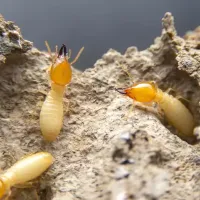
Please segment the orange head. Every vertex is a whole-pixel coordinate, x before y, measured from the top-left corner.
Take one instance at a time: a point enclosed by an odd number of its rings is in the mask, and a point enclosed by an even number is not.
[[[157,92],[157,89],[154,83],[152,82],[141,82],[133,85],[132,87],[124,89],[117,89],[117,91],[124,95],[128,96],[136,101],[141,102],[150,102],[154,100],[156,96]]]
[[[59,85],[64,86],[69,83],[70,83],[72,76],[72,72],[71,65],[68,61],[67,50],[66,46],[63,44],[54,63],[52,65],[50,71],[50,79],[55,83]]]

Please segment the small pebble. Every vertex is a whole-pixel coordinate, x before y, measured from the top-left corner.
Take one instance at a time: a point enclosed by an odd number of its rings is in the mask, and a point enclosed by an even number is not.
[[[125,178],[129,178],[128,177],[130,173],[123,167],[119,167],[116,171],[115,174],[115,179],[118,180]]]

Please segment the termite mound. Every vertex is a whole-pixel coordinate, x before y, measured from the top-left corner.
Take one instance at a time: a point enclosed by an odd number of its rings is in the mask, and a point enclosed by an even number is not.
[[[144,199],[177,199],[177,193],[181,199],[199,199],[200,195],[199,166],[199,145],[189,145],[174,134],[175,130],[165,127],[156,116],[147,110],[135,108],[127,120],[123,118],[132,102],[123,98],[113,90],[113,86],[127,86],[133,83],[121,69],[120,64],[125,65],[134,78],[135,82],[142,80],[155,80],[159,87],[164,90],[172,87],[177,93],[190,101],[188,105],[192,109],[193,103],[196,108],[192,112],[198,121],[198,98],[199,83],[198,74],[189,73],[189,69],[198,70],[198,62],[190,52],[195,50],[194,44],[177,36],[173,27],[173,18],[169,13],[163,18],[164,27],[161,37],[157,38],[154,44],[144,51],[138,51],[136,47],[131,47],[123,54],[112,49],[103,55],[102,59],[98,60],[94,67],[81,72],[73,68],[73,79],[64,95],[71,102],[69,115],[65,113],[64,126],[57,140],[52,144],[46,144],[40,134],[39,121],[39,115],[45,96],[41,91],[49,91],[49,86],[46,80],[45,68],[51,63],[47,53],[43,53],[34,48],[26,53],[15,51],[6,55],[6,63],[0,65],[0,94],[1,98],[0,127],[0,166],[2,170],[7,169],[24,155],[32,152],[45,151],[49,152],[57,159],[51,169],[41,176],[36,187],[25,189],[14,189],[13,199],[25,200],[28,196],[31,200],[37,199],[35,195],[41,199],[47,200],[66,199],[97,199],[101,200],[114,199],[119,194],[128,194],[127,198]],[[191,62],[185,62],[183,58],[193,60],[192,67],[185,67]],[[183,51],[187,47],[190,51]],[[170,23],[165,23],[166,19]],[[170,30],[166,24],[170,25]]]

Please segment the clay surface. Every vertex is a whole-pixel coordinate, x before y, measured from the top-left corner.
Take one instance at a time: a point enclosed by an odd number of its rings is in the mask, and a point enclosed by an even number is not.
[[[18,37],[17,42],[8,41],[7,35],[1,34],[0,51],[2,59],[0,66],[0,169],[5,170],[22,157],[27,154],[39,151],[49,151],[56,159],[54,165],[37,180],[33,183],[33,187],[24,189],[13,188],[11,199],[22,200],[78,200],[123,200],[127,199],[142,200],[178,200],[185,199],[189,200],[200,199],[200,147],[198,143],[191,145],[176,135],[176,130],[167,123],[163,118],[158,116],[156,110],[143,106],[136,106],[129,116],[125,118],[133,101],[114,91],[114,87],[124,87],[132,85],[132,81],[119,65],[125,66],[132,75],[133,81],[150,80],[156,81],[159,87],[164,90],[171,88],[175,89],[176,93],[190,101],[185,102],[195,117],[197,127],[194,134],[198,135],[200,94],[199,90],[200,80],[200,56],[199,43],[200,34],[197,28],[194,32],[187,33],[183,39],[177,35],[173,18],[170,13],[166,13],[163,19],[163,28],[161,36],[155,39],[155,43],[143,51],[138,51],[136,47],[129,47],[124,54],[111,49],[100,58],[93,67],[83,72],[73,69],[73,80],[67,88],[64,97],[70,100],[70,109],[65,111],[63,128],[57,140],[52,143],[45,142],[41,135],[39,124],[39,115],[42,103],[45,98],[43,91],[49,92],[50,87],[45,69],[51,63],[48,54],[41,52],[34,48],[30,49],[32,44],[22,38],[18,28],[11,23],[15,29],[15,33]],[[0,27],[5,33],[9,32],[8,23],[1,18]]]

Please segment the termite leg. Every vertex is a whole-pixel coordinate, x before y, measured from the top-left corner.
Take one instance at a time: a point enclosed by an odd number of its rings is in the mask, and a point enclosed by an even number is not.
[[[175,96],[176,99],[186,101],[187,103],[191,103],[190,102],[189,100],[185,98],[180,95]],[[167,92],[168,94],[172,92],[176,92],[173,88],[169,88],[166,90],[166,94]]]
[[[157,113],[160,118],[162,118],[164,115],[163,110],[159,107],[161,106],[157,105]]]
[[[24,183],[18,184],[13,187],[17,188],[22,189],[28,188],[32,188],[35,183],[37,183],[39,182],[35,180],[33,181],[26,182]]]
[[[129,120],[128,119],[130,115],[132,111],[133,113],[134,106],[135,108],[134,102],[130,107],[128,113],[123,117],[125,120]]]
[[[183,104],[185,101],[187,104],[191,103],[191,101],[185,98],[180,95],[176,96],[176,99],[181,100],[183,100]]]
[[[124,65],[120,65],[120,66],[122,69],[128,76],[133,83],[134,81],[134,79],[132,75],[131,76],[131,72],[130,74],[127,69]]]
[[[149,107],[154,107],[154,102],[143,102],[142,104]]]
[[[188,102],[189,104],[190,101],[189,100],[185,98],[180,95],[176,96],[176,100],[177,98],[178,100],[181,99]]]
[[[150,112],[158,114],[160,116],[162,116],[162,112],[163,113],[159,105],[158,104],[156,108],[155,106],[155,102],[143,102],[142,104],[148,107]]]
[[[189,100],[185,98],[180,95],[175,96],[174,94],[173,97],[174,95],[176,99],[186,101],[184,102],[190,103],[190,101]],[[174,92],[177,92],[172,88],[168,88],[165,92],[169,94],[172,92],[176,93]]]
[[[158,89],[158,87],[156,83],[156,81],[150,81],[151,84],[157,89]]]
[[[176,91],[172,88],[168,88],[165,92],[168,94],[172,93],[170,92],[174,92]]]
[[[84,47],[82,47],[79,51],[77,55],[74,60],[69,64],[73,65],[76,61],[77,63],[77,61],[84,49]]]
[[[141,108],[148,111],[149,112],[155,113],[156,112],[157,114],[156,109],[154,105],[154,102],[146,102],[140,103],[140,101],[137,105],[141,110]]]
[[[40,93],[46,96],[47,96],[48,93],[46,91],[42,90],[38,90],[39,92]]]
[[[139,107],[138,108],[143,110],[146,111],[147,111],[159,116],[159,118],[161,118],[162,120],[163,113],[160,107],[159,106],[158,104],[156,108],[155,106],[155,102],[145,102],[141,103],[139,102],[135,102],[135,107]]]

